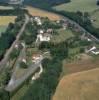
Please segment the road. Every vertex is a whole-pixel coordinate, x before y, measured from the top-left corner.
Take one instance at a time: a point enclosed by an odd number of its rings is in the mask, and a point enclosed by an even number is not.
[[[29,16],[27,15],[25,15],[25,21],[17,36],[16,35],[16,40],[15,40],[10,48],[9,48],[4,56],[4,57],[0,62],[0,71],[1,73],[2,69],[4,69],[7,65],[9,58],[10,54],[13,50],[13,49],[19,40],[20,37],[23,33],[27,24],[28,24],[29,20]]]
[[[26,80],[34,73],[35,73],[35,72],[37,69],[37,67],[38,69],[41,64],[41,62],[37,62],[39,63],[33,64],[30,66],[29,67],[24,75],[24,76],[21,77],[17,79],[16,80],[14,76],[12,76],[12,77],[9,84],[7,85],[5,89],[10,92],[13,92],[15,90]]]
[[[97,38],[86,30],[76,22],[72,20],[67,17],[62,16],[64,20],[68,21],[72,24],[73,24],[77,27],[84,33],[89,34],[87,35],[91,36],[94,41],[99,43],[99,39]]]

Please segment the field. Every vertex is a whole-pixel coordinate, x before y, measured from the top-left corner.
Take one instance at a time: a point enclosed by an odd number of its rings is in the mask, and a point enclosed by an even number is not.
[[[64,77],[63,78],[60,82],[56,90],[56,91],[55,95],[54,95],[52,100],[99,100],[99,68],[95,69],[89,71],[79,72],[74,74],[68,75]],[[81,67],[80,65],[79,67]]]
[[[71,30],[67,29],[66,30],[60,29],[58,31],[58,35],[55,35],[53,36],[51,41],[55,43],[59,43],[64,41],[69,38],[74,36]]]
[[[29,88],[29,85],[28,87],[25,83],[21,88],[22,89],[18,90],[18,92],[10,99],[13,100],[21,100],[21,97],[24,96],[24,95]]]
[[[13,7],[9,6],[0,6],[0,9],[6,10],[9,9],[13,9]]]
[[[5,31],[7,27],[8,26],[0,26],[0,33]]]
[[[56,14],[52,13],[42,10],[32,7],[27,6],[29,7],[25,8],[28,10],[30,14],[34,16],[47,17],[51,20],[60,20],[61,18],[62,17]]]
[[[69,3],[64,4],[54,7],[55,9],[61,11],[62,10],[74,12],[80,10],[78,11],[87,12],[91,12],[99,8],[98,7],[96,4],[96,0],[71,0],[71,2]]]
[[[15,21],[16,16],[0,16],[0,26],[7,26],[10,22],[14,23],[14,19]]]
[[[71,2],[69,3],[64,4],[57,6],[53,7],[53,9],[55,9],[59,11],[63,11],[61,10],[65,11],[74,12],[80,11],[85,12],[90,12],[88,13],[92,15],[90,16],[94,18],[93,19],[97,20],[92,24],[96,27],[99,27],[99,6],[96,5],[96,0],[71,0]],[[98,12],[95,12],[96,11]]]
[[[81,57],[80,60],[76,60],[71,62],[72,63],[66,63],[65,59],[63,63],[63,71],[62,76],[74,73],[79,72],[80,72],[92,69],[99,68],[99,60],[98,62],[99,58],[99,57],[94,58],[94,57],[89,56],[85,54],[81,54],[80,57]],[[94,62],[94,63],[93,64],[93,62]]]

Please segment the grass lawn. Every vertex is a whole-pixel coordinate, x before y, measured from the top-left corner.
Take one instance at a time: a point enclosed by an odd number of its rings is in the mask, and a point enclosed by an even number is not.
[[[63,11],[62,10],[64,11],[75,12],[79,11],[84,12],[90,12],[88,13],[92,16],[90,17],[94,19],[97,21],[93,22],[93,25],[97,28],[99,28],[99,6],[96,5],[96,0],[71,0],[71,2],[69,3],[64,4],[57,6],[53,7],[53,9],[55,9],[59,11]]]
[[[10,22],[14,23],[16,16],[0,16],[0,26],[5,26],[9,24]]]
[[[29,7],[29,5],[26,9],[28,10],[30,14],[34,16],[47,17],[51,20],[60,20],[61,18],[59,15],[52,13],[39,9],[33,7]]]
[[[71,30],[67,29],[66,30],[60,29],[58,30],[56,31],[58,31],[58,35],[54,35],[51,40],[52,42],[59,43],[64,41],[69,38],[74,36]]]
[[[0,26],[0,33],[5,32],[5,31],[7,27],[8,26]]]

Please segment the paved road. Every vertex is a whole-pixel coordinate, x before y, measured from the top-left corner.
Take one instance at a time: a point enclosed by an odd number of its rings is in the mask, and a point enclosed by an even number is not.
[[[33,64],[28,68],[28,69],[24,75],[24,76],[21,77],[17,79],[15,79],[13,78],[15,77],[11,78],[10,82],[12,83],[10,84],[8,84],[5,89],[10,92],[14,91],[16,89],[27,79],[28,79],[28,77],[32,75],[34,73],[36,73],[34,72],[38,69],[36,68],[40,68],[39,67],[41,63],[42,62],[37,62],[39,63]]]
[[[12,45],[7,51],[3,59],[1,60],[0,65],[0,71],[1,73],[2,69],[4,69],[6,66],[9,59],[9,56],[15,46],[19,40],[20,37],[23,33],[27,24],[29,21],[29,16],[27,15],[25,15],[25,21],[17,36],[15,41],[14,41]]]
[[[22,77],[18,78],[16,78],[16,71],[19,70],[19,66],[20,68],[19,63],[23,58],[27,57],[26,56],[25,49],[24,47],[20,54],[18,59],[17,60],[15,64],[15,70],[14,68],[13,73],[10,81],[9,82],[9,83],[6,87],[5,89],[10,92],[14,91],[17,87],[19,87],[27,78],[28,80],[28,77],[32,75],[34,72],[35,74],[35,72],[41,65],[42,60],[46,57],[41,58],[36,64],[31,63],[31,64]],[[49,54],[49,52],[46,52],[41,55],[45,56],[47,54]],[[42,67],[39,73],[40,75],[42,72]]]

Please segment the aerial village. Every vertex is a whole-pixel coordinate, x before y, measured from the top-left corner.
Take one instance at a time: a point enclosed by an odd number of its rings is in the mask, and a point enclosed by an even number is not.
[[[12,72],[11,70],[11,74],[9,80],[7,80],[7,85],[6,83],[5,89],[10,92],[14,90],[22,84],[26,80],[30,77],[30,84],[32,83],[40,77],[44,70],[42,64],[42,62],[45,58],[52,59],[52,55],[53,49],[51,52],[51,50],[53,46],[60,44],[61,43],[63,43],[64,44],[66,40],[67,45],[68,44],[68,59],[66,59],[67,63],[68,61],[70,62],[72,58],[76,56],[77,59],[81,59],[81,54],[85,54],[91,56],[98,56],[99,54],[99,46],[96,44],[99,43],[99,40],[82,28],[76,23],[75,23],[69,19],[65,18],[63,18],[60,20],[51,20],[48,18],[47,17],[45,18],[38,16],[36,16],[26,15],[23,22],[28,26],[24,28],[25,32],[23,32],[22,36],[20,35],[17,40],[18,41],[15,41],[9,50],[10,51],[10,55],[9,57],[7,53],[8,59],[6,59],[6,61],[8,63],[4,63],[4,60],[2,60],[1,65],[11,66]],[[65,55],[64,50],[66,50],[67,48],[63,46],[59,49],[63,49],[63,56]],[[58,49],[54,51],[56,54]],[[48,47],[51,43],[52,47],[51,48],[50,46]],[[56,55],[58,58],[59,51],[58,54]],[[23,31],[23,29],[19,30],[22,31]],[[59,47],[57,46],[54,48]],[[45,47],[44,48],[44,49],[41,48]]]
[[[42,18],[38,16],[30,16],[29,20],[33,26],[34,24],[34,23],[38,26],[36,38],[33,44],[32,45],[32,51],[27,50],[28,46],[24,41],[19,41],[16,45],[15,43],[14,52],[19,49],[21,48],[21,52],[18,57],[18,58],[15,63],[15,67],[10,80],[9,81],[8,85],[6,86],[6,90],[10,91],[16,88],[27,78],[32,74],[33,70],[36,71],[37,67],[38,67],[39,70],[34,74],[32,75],[31,80],[32,81],[34,81],[39,78],[42,72],[43,72],[42,61],[45,57],[51,57],[49,49],[44,51],[38,50],[39,45],[43,42],[49,42],[53,41],[53,39],[55,40],[54,36],[58,34],[62,35],[62,33],[58,33],[55,31],[59,28],[64,31],[68,31],[66,30],[71,29],[74,31],[72,32],[78,33],[80,34],[78,38],[83,41],[86,41],[82,52],[88,54],[92,56],[94,55],[98,55],[99,54],[99,50],[96,44],[97,44],[97,39],[93,36],[89,34],[88,34],[84,31],[78,26],[70,21],[66,19],[59,20],[55,21],[51,21],[47,18]],[[46,29],[42,28],[44,24],[44,20],[46,20],[50,22],[55,24],[56,29],[50,26],[49,28],[47,27]],[[21,65],[23,67],[22,72],[19,72],[20,68]],[[18,73],[20,74],[21,73],[21,77],[19,74],[19,76],[17,75]],[[30,67],[28,69],[28,66],[32,66]],[[31,54],[27,54],[27,52],[29,53]],[[87,47],[86,45],[87,43]],[[25,72],[25,76],[24,74]]]

